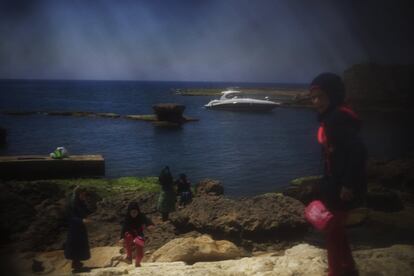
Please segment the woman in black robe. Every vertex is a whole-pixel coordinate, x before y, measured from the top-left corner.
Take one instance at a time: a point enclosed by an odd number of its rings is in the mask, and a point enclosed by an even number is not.
[[[69,228],[67,238],[65,245],[64,253],[66,258],[72,260],[72,267],[74,271],[80,271],[83,265],[81,261],[86,260],[90,258],[90,252],[87,229],[85,223],[89,222],[87,216],[91,213],[86,204],[87,191],[83,188],[77,187],[74,191],[73,196],[71,199],[68,210],[69,216]]]

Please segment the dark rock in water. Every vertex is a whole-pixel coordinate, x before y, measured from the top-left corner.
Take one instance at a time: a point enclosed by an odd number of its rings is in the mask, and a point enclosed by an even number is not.
[[[210,234],[217,239],[227,239],[239,243],[245,240],[249,240],[259,242],[290,240],[303,237],[307,229],[307,225],[303,217],[303,213],[304,205],[295,199],[278,194],[266,194],[251,198],[234,200],[219,196],[207,196],[195,197],[190,205],[183,209],[172,214],[171,221],[179,231],[185,231],[194,230],[204,233]]]
[[[119,118],[121,115],[114,113],[96,113],[96,116],[108,118]]]
[[[154,111],[157,116],[158,121],[164,121],[177,123],[181,123],[185,121],[185,118],[183,117],[183,113],[185,109],[185,106],[183,105],[171,103],[160,103],[162,104],[157,104],[152,107]]]
[[[72,116],[74,115],[73,112],[61,111],[55,111],[51,112],[47,112],[47,115],[54,116]]]
[[[207,179],[205,179],[201,181],[196,185],[196,195],[217,195],[217,196],[225,194],[224,193],[224,188],[219,181],[215,180]]]

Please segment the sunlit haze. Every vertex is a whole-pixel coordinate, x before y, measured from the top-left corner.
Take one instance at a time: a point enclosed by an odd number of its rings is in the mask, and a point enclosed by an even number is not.
[[[413,62],[410,23],[408,5],[396,4],[392,1],[387,4],[379,4],[375,1],[266,1],[229,0],[205,1],[152,0],[144,1],[84,1],[80,0],[64,1],[1,1],[0,12],[0,79],[65,79],[221,81],[270,82],[306,82],[317,73],[324,71],[340,73],[353,64],[364,62],[391,63],[404,63]]]

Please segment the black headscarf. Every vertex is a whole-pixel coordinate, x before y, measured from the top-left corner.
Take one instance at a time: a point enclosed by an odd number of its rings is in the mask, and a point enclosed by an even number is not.
[[[135,219],[130,216],[130,211],[135,209],[136,210],[138,211],[138,214],[142,214],[141,213],[139,206],[137,202],[130,202],[128,206],[126,215],[125,220],[130,220]]]
[[[138,235],[143,236],[144,234],[141,227],[145,225],[146,226],[151,225],[153,224],[151,220],[146,217],[143,213],[141,213],[139,206],[137,202],[131,202],[128,206],[126,215],[124,220],[122,224],[121,235],[120,237],[123,238],[126,232],[134,233]],[[138,210],[138,214],[135,218],[131,217],[130,212],[130,211],[136,209],[134,210]]]
[[[330,101],[330,107],[336,107],[344,103],[345,99],[345,87],[341,77],[333,73],[323,73],[319,75],[311,82],[310,89],[318,88],[326,93]]]

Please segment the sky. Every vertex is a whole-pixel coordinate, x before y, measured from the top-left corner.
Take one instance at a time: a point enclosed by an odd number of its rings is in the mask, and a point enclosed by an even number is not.
[[[412,26],[414,22],[409,1],[337,0],[133,0],[0,0],[0,79],[158,80],[173,81],[220,81],[306,83],[320,72],[330,71],[340,74],[354,64],[370,62],[385,64],[401,64],[414,63]]]

